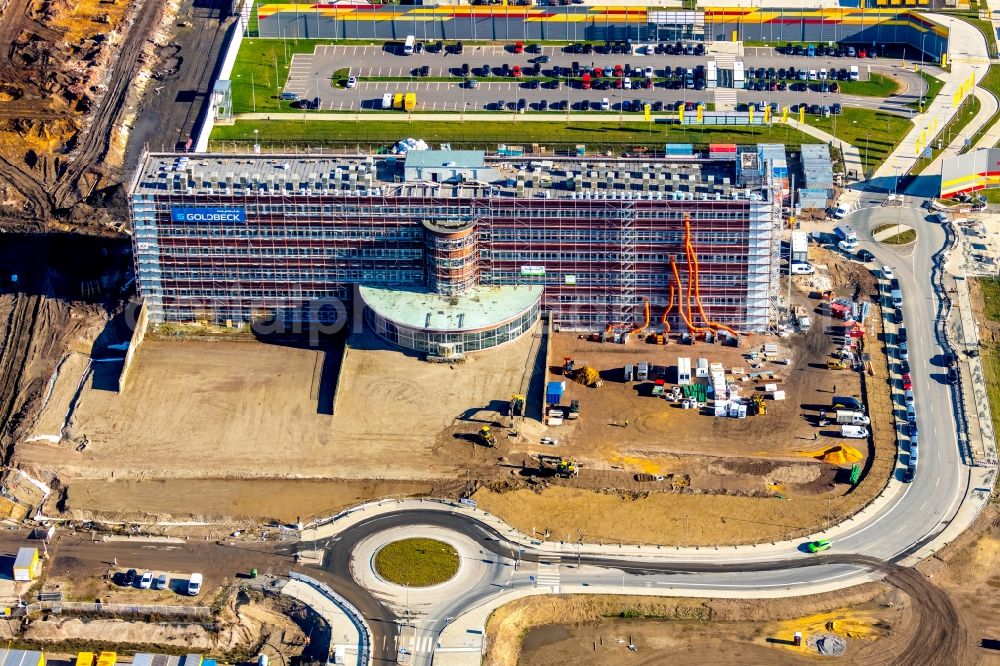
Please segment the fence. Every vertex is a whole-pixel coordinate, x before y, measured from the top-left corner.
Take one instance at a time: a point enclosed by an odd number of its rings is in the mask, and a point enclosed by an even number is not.
[[[99,613],[127,615],[158,615],[176,617],[192,617],[202,619],[211,619],[212,615],[210,608],[202,606],[137,605],[133,604],[112,604],[81,602],[55,601],[41,601],[27,605],[24,610],[28,614],[44,611],[50,611],[56,613],[68,612],[75,613]]]
[[[366,666],[370,664],[372,659],[371,648],[372,639],[370,630],[366,621],[359,611],[343,597],[323,583],[305,575],[294,572],[289,572],[289,577],[308,584],[332,601],[348,616],[358,629],[360,638],[359,645],[359,658],[358,663]]]

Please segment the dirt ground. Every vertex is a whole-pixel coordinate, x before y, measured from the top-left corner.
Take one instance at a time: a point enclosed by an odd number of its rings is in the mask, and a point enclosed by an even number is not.
[[[723,600],[595,598],[587,604],[575,597],[531,598],[500,608],[487,626],[491,647],[486,661],[493,666],[516,663],[527,666],[575,664],[585,660],[637,665],[668,663],[681,659],[700,664],[766,663],[771,664],[816,663],[817,655],[789,644],[795,630],[807,636],[831,632],[847,640],[847,651],[841,662],[863,664],[895,664],[918,630],[916,607],[924,602],[882,582],[829,594],[777,600]],[[953,664],[1000,665],[1000,599],[994,592],[1000,585],[1000,506],[992,503],[968,532],[917,568],[929,584],[944,592],[957,609],[961,627],[948,627],[966,638]],[[523,635],[521,655],[510,644]],[[569,619],[569,623],[552,624],[556,618]],[[647,619],[622,619],[625,614]]]
[[[431,492],[430,481],[449,484],[467,473],[454,453],[465,445],[455,430],[476,431],[482,422],[495,422],[512,394],[520,391],[534,364],[539,341],[530,334],[512,344],[481,354],[461,365],[431,364],[365,337],[356,337],[346,353],[332,417],[324,405],[338,376],[327,355],[339,352],[251,342],[146,340],[140,348],[123,393],[108,389],[108,371],[72,353],[65,358],[34,428],[15,448],[15,463],[45,479],[56,473],[66,492],[64,509],[137,514],[260,515],[290,522],[377,497]],[[347,484],[267,483],[265,479],[347,479]],[[491,470],[493,465],[482,458],[479,464]],[[235,480],[257,480],[241,487]]]

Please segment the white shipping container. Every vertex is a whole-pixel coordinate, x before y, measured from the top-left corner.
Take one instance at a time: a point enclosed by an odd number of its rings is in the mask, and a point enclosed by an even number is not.
[[[785,400],[786,394],[784,390],[777,390],[779,391],[774,391],[772,395],[772,399],[777,401],[780,400]]]

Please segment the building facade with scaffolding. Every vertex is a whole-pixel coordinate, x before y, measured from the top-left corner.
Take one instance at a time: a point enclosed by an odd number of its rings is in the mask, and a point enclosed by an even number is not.
[[[149,154],[142,159],[130,191],[138,285],[153,322],[206,322],[236,326],[259,322],[316,323],[355,304],[364,306],[367,323],[383,337],[409,348],[433,353],[442,343],[469,352],[501,344],[523,334],[543,314],[562,329],[594,331],[612,327],[680,332],[756,332],[772,326],[777,307],[782,194],[780,179],[773,177],[774,145],[658,158],[528,157],[488,156],[478,151],[412,151],[406,156],[201,155]]]

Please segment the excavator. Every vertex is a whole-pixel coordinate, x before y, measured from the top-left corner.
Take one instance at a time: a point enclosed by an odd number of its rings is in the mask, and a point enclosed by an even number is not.
[[[557,476],[564,478],[569,478],[576,477],[579,472],[577,461],[557,456],[553,456],[540,454],[536,456],[539,462],[541,469],[553,471]]]
[[[492,448],[496,446],[496,438],[489,425],[484,425],[478,432],[479,437],[485,445]]]
[[[766,402],[764,396],[760,394],[755,394],[751,399],[751,404],[753,405],[755,414],[758,415],[766,415],[767,411]]]

